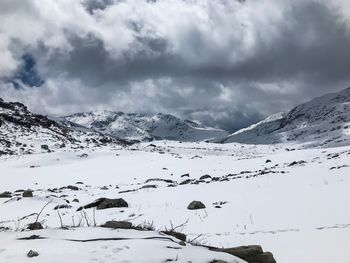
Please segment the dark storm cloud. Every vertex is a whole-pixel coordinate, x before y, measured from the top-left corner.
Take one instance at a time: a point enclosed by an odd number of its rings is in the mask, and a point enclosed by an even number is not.
[[[103,10],[114,3],[116,1],[110,0],[86,0],[82,2],[83,5],[87,10],[91,15],[94,11],[99,10]]]
[[[62,105],[66,105],[66,95],[70,94],[71,110],[83,110],[99,107],[128,111],[162,111],[200,120],[208,124],[233,131],[246,126],[274,112],[285,110],[311,97],[344,88],[349,80],[350,52],[348,5],[346,1],[338,0],[331,3],[322,0],[302,1],[271,1],[228,1],[224,0],[206,1],[140,1],[86,0],[79,4],[61,0],[55,10],[64,7],[73,10],[71,15],[55,23],[54,30],[47,17],[41,18],[44,26],[37,28],[35,41],[28,43],[18,35],[11,38],[23,43],[23,52],[30,52],[36,60],[42,78],[49,80],[41,93],[35,90],[35,96],[42,96],[42,100],[47,103],[53,101],[49,94],[56,94],[54,102],[48,112],[62,112]],[[41,7],[34,6],[31,13],[38,12],[37,16],[42,16]],[[16,96],[21,100],[21,94],[8,92],[9,96]],[[13,52],[13,57],[21,57]],[[5,37],[12,32],[7,30]],[[30,97],[27,91],[23,96]],[[80,21],[76,21],[78,13]]]

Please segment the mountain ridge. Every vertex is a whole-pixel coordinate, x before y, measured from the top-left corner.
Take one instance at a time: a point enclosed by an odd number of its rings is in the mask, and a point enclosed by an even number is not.
[[[240,130],[219,141],[223,143],[236,142],[252,144],[260,144],[283,143],[290,142],[303,143],[308,147],[349,145],[350,141],[350,87],[338,92],[330,93],[314,98],[295,107],[287,113],[281,113],[270,116],[263,120],[246,128]]]
[[[225,137],[229,133],[223,130],[205,126],[199,123],[185,119],[181,119],[170,114],[158,113],[154,114],[148,113],[130,113],[107,111],[90,111],[64,116],[64,119],[108,135],[129,140],[144,141],[160,140],[162,139],[182,141],[200,141],[209,140],[220,137]]]

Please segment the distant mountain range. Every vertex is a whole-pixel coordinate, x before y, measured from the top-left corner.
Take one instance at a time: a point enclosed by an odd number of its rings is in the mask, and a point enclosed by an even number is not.
[[[279,113],[271,116],[262,121],[247,128],[239,130],[222,140],[217,140],[222,143],[237,142],[251,144],[261,144],[284,143],[292,142],[301,143],[308,147],[340,146],[350,144],[350,87],[339,92],[327,94],[309,101],[298,106],[286,113]]]
[[[135,141],[145,141],[160,140],[164,139],[168,140],[185,141],[196,141],[211,140],[217,138],[225,138],[229,133],[223,130],[204,126],[205,125],[188,120],[181,119],[169,114],[164,114],[160,113],[156,114],[127,113],[107,111],[93,111],[91,112],[79,113],[64,117],[64,119],[112,137]]]
[[[300,143],[307,147],[324,147],[350,145],[350,88],[338,92],[324,95],[302,104],[288,112],[275,114],[255,124],[240,130],[230,135],[224,130],[208,127],[196,122],[181,119],[172,115],[159,113],[154,114],[129,113],[106,111],[96,111],[80,113],[58,118],[50,118],[30,112],[25,105],[17,102],[6,102],[0,99],[0,155],[9,154],[28,154],[38,152],[54,151],[58,149],[75,149],[99,147],[107,144],[120,145],[126,145],[141,141],[164,140],[171,140],[192,142],[207,141],[222,143],[236,142],[250,144]]]

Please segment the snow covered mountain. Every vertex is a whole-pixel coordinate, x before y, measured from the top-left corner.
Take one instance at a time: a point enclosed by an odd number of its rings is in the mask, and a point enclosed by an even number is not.
[[[287,113],[279,113],[271,116],[262,121],[247,128],[239,130],[221,141],[226,143],[231,142],[237,142],[253,144],[266,144],[288,142],[293,142],[304,143],[304,145],[309,147],[338,146],[350,144],[350,87],[337,93],[331,93],[311,100],[296,107]]]
[[[111,143],[125,144],[127,142],[112,138],[97,132],[67,121],[59,121],[50,119],[45,116],[31,113],[24,104],[16,102],[5,102],[0,97],[0,155],[15,154],[27,154],[41,152],[47,152],[54,151],[58,149],[72,149],[96,147]]]
[[[223,138],[229,134],[225,131],[218,129],[207,127],[189,120],[182,120],[172,115],[159,113],[154,115],[150,114],[129,113],[106,111],[92,111],[94,112],[79,113],[64,117],[67,120],[111,136],[128,140],[147,141],[164,139],[182,141],[198,141],[209,140],[215,138]]]

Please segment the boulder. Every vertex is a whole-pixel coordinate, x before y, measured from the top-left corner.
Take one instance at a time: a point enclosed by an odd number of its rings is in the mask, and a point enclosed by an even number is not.
[[[38,257],[39,255],[40,254],[36,251],[30,250],[27,254],[27,255],[29,258]]]
[[[79,211],[83,209],[86,209],[96,207],[97,210],[107,209],[109,208],[113,208],[128,207],[128,203],[123,199],[122,198],[114,199],[102,198],[100,198],[91,203],[77,209],[79,210],[76,211]]]
[[[39,222],[34,222],[36,223],[32,223],[28,224],[28,227],[26,227],[30,230],[38,230],[43,229],[43,227],[41,223]]]
[[[133,227],[131,222],[123,221],[108,221],[104,224],[100,226],[106,228],[119,229],[132,229]]]
[[[12,193],[7,191],[6,192],[0,193],[0,198],[11,198],[12,197]]]
[[[248,262],[249,263],[276,263],[276,262],[271,252],[264,252],[260,245],[252,245],[250,246],[243,246],[231,248],[218,248],[213,250],[226,253],[233,255],[242,259]]]
[[[192,210],[203,209],[207,207],[202,203],[203,202],[198,201],[193,201],[188,205],[187,209]]]
[[[22,193],[22,197],[33,197],[33,191],[31,190],[27,190]]]

